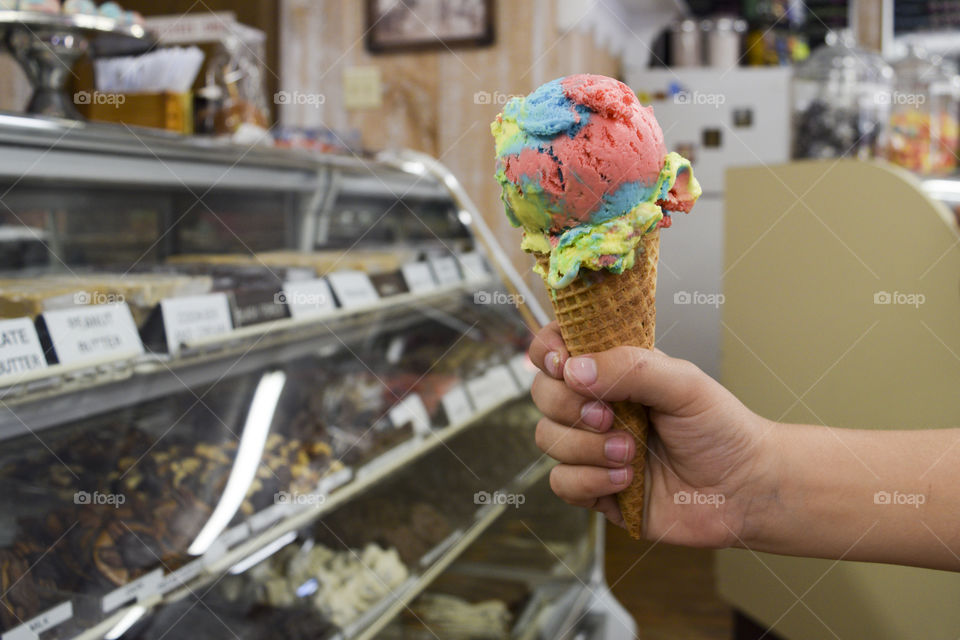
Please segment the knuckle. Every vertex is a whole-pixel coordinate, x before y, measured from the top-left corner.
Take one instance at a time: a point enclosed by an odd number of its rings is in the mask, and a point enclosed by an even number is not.
[[[549,449],[548,435],[549,423],[548,418],[541,418],[536,425],[535,434],[535,441],[539,449],[546,453]]]
[[[684,381],[688,384],[692,384],[705,375],[699,367],[690,361],[679,359],[674,359],[671,363],[674,372],[678,379]]]
[[[549,485],[554,494],[566,501],[565,492],[562,479],[561,479],[563,472],[562,467],[558,466],[553,468],[550,472],[549,477]]]
[[[596,488],[594,480],[586,467],[577,468],[576,475],[576,484],[587,493],[594,493]]]
[[[649,351],[638,347],[633,347],[626,346],[617,348],[621,350],[621,356],[625,364],[627,373],[631,375],[639,374],[647,365],[649,361]]]
[[[538,397],[542,395],[543,389],[543,383],[546,376],[542,371],[538,371],[535,376],[533,381],[531,385],[531,395],[536,403]]]

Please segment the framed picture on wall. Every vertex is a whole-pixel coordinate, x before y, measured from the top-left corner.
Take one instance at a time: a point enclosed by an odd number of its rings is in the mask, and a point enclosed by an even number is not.
[[[366,0],[366,45],[371,52],[378,53],[445,48],[457,46],[480,46],[492,44],[494,38],[493,15],[493,0]]]

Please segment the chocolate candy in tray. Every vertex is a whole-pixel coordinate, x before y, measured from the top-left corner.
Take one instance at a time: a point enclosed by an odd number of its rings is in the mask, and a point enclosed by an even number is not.
[[[133,627],[123,637],[130,640],[155,640],[177,638],[196,638],[206,640],[265,640],[276,638],[287,640],[323,640],[333,637],[338,629],[313,607],[303,604],[288,608],[276,608],[253,602],[232,602],[213,594],[204,594],[202,600],[194,595],[162,607]]]

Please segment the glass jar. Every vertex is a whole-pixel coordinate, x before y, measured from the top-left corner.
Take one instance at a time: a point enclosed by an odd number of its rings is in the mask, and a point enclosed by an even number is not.
[[[701,25],[706,37],[706,66],[727,70],[738,66],[740,62],[742,46],[742,39],[747,27],[746,21],[729,17],[719,17],[703,21]]]
[[[950,174],[957,166],[956,150],[958,143],[958,80],[955,68],[939,58],[929,57],[918,47],[910,45],[906,56],[894,65],[896,79],[891,99],[891,109],[887,151],[887,157],[890,161],[913,171],[925,174]]]
[[[889,117],[893,78],[893,69],[878,55],[855,47],[852,35],[847,31],[839,33],[829,32],[825,45],[817,49],[797,70],[794,77],[793,151],[795,158],[829,158],[847,156],[863,158],[882,157],[885,145],[884,133]]]
[[[702,65],[702,35],[699,23],[692,19],[685,19],[671,25],[671,64],[675,68],[698,67]]]

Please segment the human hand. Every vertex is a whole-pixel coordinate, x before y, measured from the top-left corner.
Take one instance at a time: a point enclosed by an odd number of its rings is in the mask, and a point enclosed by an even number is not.
[[[545,416],[536,427],[537,446],[561,463],[550,472],[551,489],[567,503],[601,511],[613,524],[624,525],[615,494],[631,483],[636,445],[633,436],[618,427],[610,402],[635,401],[649,407],[651,426],[647,443],[644,536],[686,546],[723,547],[740,543],[748,519],[770,497],[775,461],[762,436],[775,424],[751,412],[725,388],[687,361],[671,358],[661,352],[632,347],[619,347],[584,357],[570,358],[555,321],[543,329],[534,340],[529,353],[532,362],[542,369],[532,384],[532,399]]]

